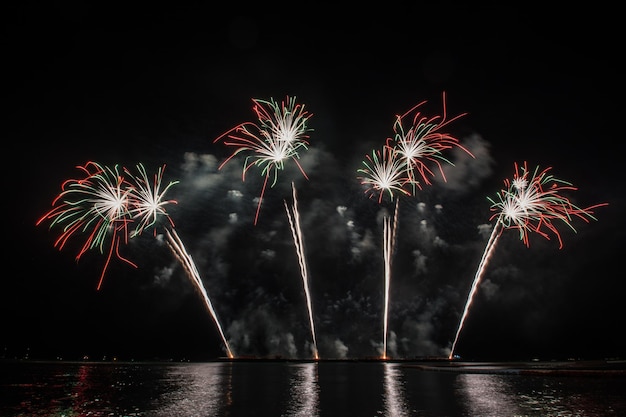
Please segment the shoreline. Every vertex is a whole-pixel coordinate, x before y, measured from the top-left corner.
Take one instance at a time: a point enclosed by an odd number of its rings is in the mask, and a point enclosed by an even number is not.
[[[232,358],[222,357],[211,360],[201,361],[147,360],[138,361],[132,360],[56,360],[34,359],[0,358],[0,364],[63,364],[86,365],[164,365],[218,363],[352,363],[393,363],[420,371],[483,374],[545,375],[584,376],[615,376],[626,377],[626,359],[546,361],[535,360],[531,361],[477,361],[441,358],[384,359],[378,358],[301,359],[279,358],[264,358],[250,357]]]

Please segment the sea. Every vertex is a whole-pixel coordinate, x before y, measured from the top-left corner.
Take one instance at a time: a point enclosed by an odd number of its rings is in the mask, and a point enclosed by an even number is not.
[[[584,416],[589,417],[626,416],[626,368],[624,362],[596,361],[592,363],[558,362],[501,363],[497,362],[358,360],[219,360],[208,362],[124,362],[7,360],[0,362],[0,417],[75,416],[139,416],[176,417],[227,416],[232,417],[269,416],[273,417],[292,416],[312,417],[319,416],[366,417],[451,416]]]

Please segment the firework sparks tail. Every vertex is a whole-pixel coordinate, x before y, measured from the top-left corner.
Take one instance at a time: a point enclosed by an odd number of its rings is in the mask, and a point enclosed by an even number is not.
[[[216,325],[225,347],[228,357],[232,359],[234,356],[223,331],[219,320],[209,297],[200,277],[199,273],[191,256],[185,249],[181,239],[175,231],[175,230],[166,229],[166,235],[168,239],[168,246],[175,256],[183,264],[188,276],[203,299],[205,306],[211,315]]]
[[[256,213],[255,211],[254,225],[256,226],[257,224],[263,199],[267,185],[268,180],[269,176],[269,172],[268,172],[265,177],[257,206]]]
[[[104,279],[105,273],[107,269],[111,259],[112,254],[114,250],[115,245],[111,245],[109,252],[105,261],[105,265],[101,273],[101,275],[98,283],[96,289],[100,290],[102,284]]]
[[[111,260],[113,252],[115,251],[117,258],[127,263],[135,268],[139,267],[136,264],[124,257],[119,253],[119,237],[117,237],[114,244],[111,245],[109,252],[106,259],[105,264],[101,273],[98,284],[96,288],[98,290],[100,290],[107,270]]]
[[[445,90],[442,94],[443,110],[443,115],[442,120],[439,124],[438,127],[442,127],[449,124],[458,119],[467,115],[467,113],[462,113],[448,120],[447,117],[447,108],[446,95]],[[470,152],[466,150],[469,154],[473,156]]]
[[[292,188],[293,204],[290,212],[290,208],[285,200],[284,203],[292,234],[298,258],[305,294],[312,338],[314,350],[313,355],[315,360],[319,359],[314,322],[313,317],[311,296],[310,292],[308,276],[308,269],[304,249],[303,236],[300,224],[300,218],[297,203],[297,197],[295,185],[292,181]]]
[[[495,225],[482,256],[473,282],[467,298],[463,313],[459,322],[453,344],[449,355],[449,359],[453,358],[459,336],[467,316],[475,294],[484,273],[487,263],[491,256],[499,238],[503,230],[500,220]]]

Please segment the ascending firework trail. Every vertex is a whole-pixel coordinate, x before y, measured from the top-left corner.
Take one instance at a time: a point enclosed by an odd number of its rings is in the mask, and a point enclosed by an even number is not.
[[[292,182],[293,196],[293,204],[291,207],[291,212],[286,200],[285,202],[285,206],[292,233],[300,266],[301,274],[303,281],[303,285],[306,297],[314,352],[313,353],[314,359],[319,359],[316,339],[315,328],[313,319],[312,304],[308,279],[308,268],[305,255],[303,237],[300,225],[300,218],[297,203],[297,198],[295,186]]]
[[[286,160],[292,160],[298,167],[304,177],[309,179],[298,161],[300,157],[299,151],[308,149],[308,132],[312,130],[308,126],[308,119],[313,116],[305,110],[304,105],[297,104],[295,97],[287,97],[280,104],[273,99],[267,100],[253,99],[253,109],[257,116],[259,123],[249,122],[241,123],[218,137],[214,142],[222,141],[226,145],[234,148],[233,153],[220,165],[220,169],[236,155],[245,155],[242,176],[243,181],[247,171],[253,166],[259,167],[264,180],[255,215],[254,223],[256,226],[265,191],[270,177],[272,177],[271,188],[277,183],[279,171],[283,171]],[[300,265],[306,298],[313,342],[313,357],[318,360],[318,354],[313,319],[311,296],[309,290],[308,275],[303,246],[302,234],[299,223],[295,186],[292,181],[294,203],[292,207],[293,216],[285,202],[287,213],[293,236]]]
[[[428,167],[428,163],[436,164],[445,182],[446,179],[441,162],[453,165],[453,163],[445,158],[442,152],[457,146],[473,157],[470,151],[460,145],[459,140],[450,134],[442,132],[443,128],[453,121],[463,116],[462,114],[447,120],[445,93],[443,93],[443,116],[423,117],[417,109],[426,102],[420,103],[402,115],[397,116],[393,128],[395,134],[393,139],[388,138],[382,148],[371,153],[363,162],[364,167],[357,170],[359,174],[358,178],[365,187],[365,192],[371,198],[377,197],[379,204],[386,193],[392,202],[396,192],[409,196],[415,194],[417,189],[422,189],[421,180],[427,185],[431,185],[430,177],[434,177],[434,172]],[[384,217],[384,227],[383,250],[385,267],[383,337],[383,347],[382,358],[387,359],[387,340],[389,295],[391,275],[391,261],[397,225],[398,201],[397,198],[393,223],[386,213]],[[409,120],[408,128],[403,125]]]
[[[571,221],[574,216],[583,219],[586,223],[590,220],[596,220],[592,210],[598,207],[608,205],[603,203],[582,209],[571,203],[569,199],[561,195],[561,191],[573,191],[577,189],[572,184],[549,175],[550,167],[540,171],[538,166],[533,172],[528,171],[526,161],[521,168],[515,162],[515,170],[512,182],[508,179],[504,180],[505,188],[499,192],[497,201],[487,197],[492,204],[490,210],[495,212],[489,220],[496,219],[494,226],[479,264],[458,326],[453,344],[448,358],[453,359],[459,336],[473,300],[474,296],[489,260],[503,231],[509,229],[518,229],[520,237],[524,244],[529,248],[529,233],[534,232],[548,240],[550,231],[558,240],[560,249],[563,245],[559,231],[553,221],[559,220],[570,228],[575,231]]]
[[[156,224],[159,218],[165,216],[169,221],[166,233],[169,247],[185,268],[188,275],[195,287],[203,297],[205,304],[216,324],[225,346],[228,357],[234,358],[194,263],[184,247],[174,228],[173,222],[163,206],[171,203],[176,204],[175,200],[164,200],[165,192],[178,182],[171,182],[162,190],[162,178],[164,167],[160,168],[153,181],[150,181],[142,164],[137,165],[138,175],[133,175],[126,167],[121,172],[118,166],[111,168],[91,161],[82,166],[77,167],[85,174],[83,178],[66,180],[62,185],[62,192],[52,201],[53,208],[37,221],[37,226],[50,219],[50,228],[57,226],[62,228],[62,232],[53,245],[61,251],[71,237],[85,233],[87,237],[75,259],[80,259],[85,252],[91,249],[98,249],[102,254],[108,245],[107,257],[96,289],[100,289],[107,269],[113,255],[135,267],[136,265],[119,254],[119,243],[127,243],[129,239],[139,235],[153,225],[156,236]]]

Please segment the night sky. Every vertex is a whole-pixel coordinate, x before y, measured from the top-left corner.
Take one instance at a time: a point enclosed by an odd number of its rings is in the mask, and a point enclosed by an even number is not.
[[[401,196],[390,292],[388,355],[397,358],[448,356],[491,225],[490,201],[514,173],[514,163],[543,168],[579,189],[565,195],[580,208],[608,202],[594,211],[597,221],[571,220],[575,230],[556,222],[565,247],[534,233],[527,248],[515,230],[505,230],[487,267],[455,351],[463,358],[484,360],[626,357],[623,260],[626,227],[623,176],[624,89],[621,36],[615,9],[599,7],[548,12],[519,6],[434,6],[415,4],[342,15],[307,4],[299,13],[271,14],[269,10],[173,9],[129,9],[92,5],[12,6],[3,24],[4,130],[5,221],[4,271],[0,284],[0,346],[5,357],[207,360],[225,355],[217,328],[181,265],[159,238],[148,233],[132,240],[120,250],[139,267],[113,260],[100,290],[96,289],[106,256],[93,249],[75,261],[85,236],[78,234],[61,252],[53,246],[61,230],[34,223],[49,209],[64,180],[81,176],[77,167],[89,161],[132,168],[140,162],[151,172],[166,164],[164,182],[179,181],[166,195],[178,202],[167,209],[187,250],[192,255],[235,356],[311,358],[311,334],[298,259],[283,202],[291,203],[291,182],[297,189],[319,355],[323,358],[379,357],[383,341],[383,213],[394,205],[369,199],[356,176],[364,158],[393,135],[394,118],[421,102],[424,116],[442,115],[444,100],[448,117],[467,113],[446,128],[475,158],[458,149],[446,151],[445,180],[435,168],[433,182],[411,197]],[[252,98],[281,100],[292,95],[310,112],[309,149],[300,156],[307,180],[290,160],[275,186],[266,190],[257,225],[252,224],[263,178],[253,166],[242,182],[243,157],[217,168],[233,151],[214,139],[241,122],[255,121]]]

